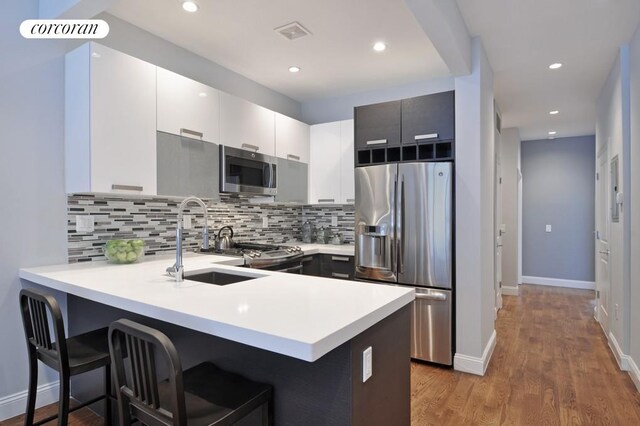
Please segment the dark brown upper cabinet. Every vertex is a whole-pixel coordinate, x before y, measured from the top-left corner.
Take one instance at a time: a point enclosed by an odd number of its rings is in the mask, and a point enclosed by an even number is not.
[[[410,144],[443,141],[451,141],[455,140],[455,96],[454,91],[449,91],[402,100],[401,118],[402,126],[402,144]]]
[[[366,149],[383,148],[391,146],[397,146],[401,144],[401,122],[402,100],[356,107],[354,112],[355,122],[355,145],[356,149]]]

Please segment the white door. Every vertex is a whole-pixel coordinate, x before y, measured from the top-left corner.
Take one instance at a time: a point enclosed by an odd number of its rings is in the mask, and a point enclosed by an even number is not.
[[[597,170],[596,193],[596,230],[595,234],[596,242],[595,246],[596,250],[595,256],[596,260],[596,309],[595,316],[606,335],[608,335],[609,325],[609,303],[610,281],[609,258],[610,249],[608,240],[609,236],[610,221],[609,206],[609,178],[608,167],[608,150],[606,146],[598,154],[597,162],[598,166]]]
[[[305,123],[299,121],[279,113],[275,113],[275,152],[277,157],[301,162],[305,163],[309,163],[310,126]]]
[[[495,304],[496,312],[502,308],[502,249],[503,245],[502,238],[503,231],[502,214],[502,175],[500,151],[500,145],[497,143],[496,148],[495,175],[495,208],[494,213],[495,221],[494,225],[495,247],[495,258],[494,262],[495,280]]]
[[[311,126],[310,133],[310,181],[309,202],[312,204],[339,204],[341,201],[341,190],[340,186],[341,166],[340,158],[341,142],[341,126],[340,121],[320,124]]]
[[[275,156],[275,113],[265,108],[224,92],[220,92],[220,144],[258,152],[264,154]]]
[[[340,122],[341,128],[341,146],[340,150],[341,178],[340,184],[341,192],[341,196],[340,203],[345,204],[351,204],[355,203],[355,186],[354,143],[354,120],[345,120]]]

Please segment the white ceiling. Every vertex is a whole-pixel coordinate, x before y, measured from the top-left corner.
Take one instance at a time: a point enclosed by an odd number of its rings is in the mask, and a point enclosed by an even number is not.
[[[640,20],[640,0],[456,0],[472,36],[481,37],[494,72],[496,100],[503,115],[503,127],[518,127],[523,140],[546,138],[549,131],[557,131],[557,137],[593,134],[595,130],[595,104],[601,88],[614,62],[618,47],[629,40]],[[548,64],[560,62],[565,65],[557,71],[548,70]],[[549,116],[549,110],[560,110],[559,115]]]
[[[199,0],[200,10],[192,14],[183,12],[179,0],[121,0],[108,12],[116,16],[253,80],[299,101],[304,101],[385,87],[449,75],[448,69],[406,5],[403,0],[323,0],[319,1],[283,0]],[[287,40],[273,29],[297,20],[313,34],[293,41]],[[378,39],[388,43],[388,49],[382,53],[373,52],[372,45]],[[292,75],[287,69],[292,65],[300,66],[303,71]]]

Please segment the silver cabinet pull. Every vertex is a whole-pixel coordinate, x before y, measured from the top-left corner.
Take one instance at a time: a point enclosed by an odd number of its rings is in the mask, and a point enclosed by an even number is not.
[[[291,154],[287,154],[287,159],[293,160],[300,161],[301,157],[297,155]]]
[[[350,258],[348,257],[332,256],[331,259],[333,261],[345,262],[349,262],[350,260]]]
[[[143,190],[143,186],[125,185],[116,184],[112,184],[112,190],[122,190],[135,191],[142,192]]]
[[[429,293],[416,293],[415,297],[416,299],[425,300],[442,301],[446,301],[447,299],[447,294],[443,292],[433,292]]]
[[[244,148],[253,150],[257,152],[259,150],[259,146],[255,145],[253,145],[244,143],[241,145],[243,149]]]
[[[350,278],[349,274],[340,273],[332,272],[331,275],[332,277],[339,278],[346,278],[346,279]]]
[[[203,133],[185,128],[181,128],[180,131],[181,136],[187,135],[190,136],[197,137],[201,139],[203,138]]]
[[[334,203],[335,201],[336,200],[332,198],[330,199],[318,199],[318,203]]]
[[[290,273],[299,271],[303,269],[303,265],[299,265],[297,266],[277,271],[279,272],[285,272]]]
[[[313,261],[313,256],[307,256],[309,257],[304,257],[300,260],[304,263],[310,262]]]
[[[414,136],[414,140],[419,141],[421,140],[434,139],[438,138],[438,133],[433,133],[429,134],[425,134],[419,135]]]
[[[354,203],[355,201],[355,199],[353,198],[350,198],[346,199],[346,202],[349,203]]]
[[[370,140],[366,142],[366,145],[376,145],[387,144],[387,139],[380,139],[378,140]]]

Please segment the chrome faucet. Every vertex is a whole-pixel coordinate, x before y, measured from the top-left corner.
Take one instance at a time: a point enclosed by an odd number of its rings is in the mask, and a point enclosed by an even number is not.
[[[184,210],[189,203],[196,203],[202,207],[204,214],[204,227],[202,233],[203,241],[201,247],[204,250],[209,250],[208,213],[206,204],[201,199],[194,196],[191,196],[184,199],[179,206],[178,211],[178,222],[176,232],[176,261],[173,267],[167,268],[167,272],[174,275],[176,283],[184,281],[184,269],[182,255],[183,214]]]

